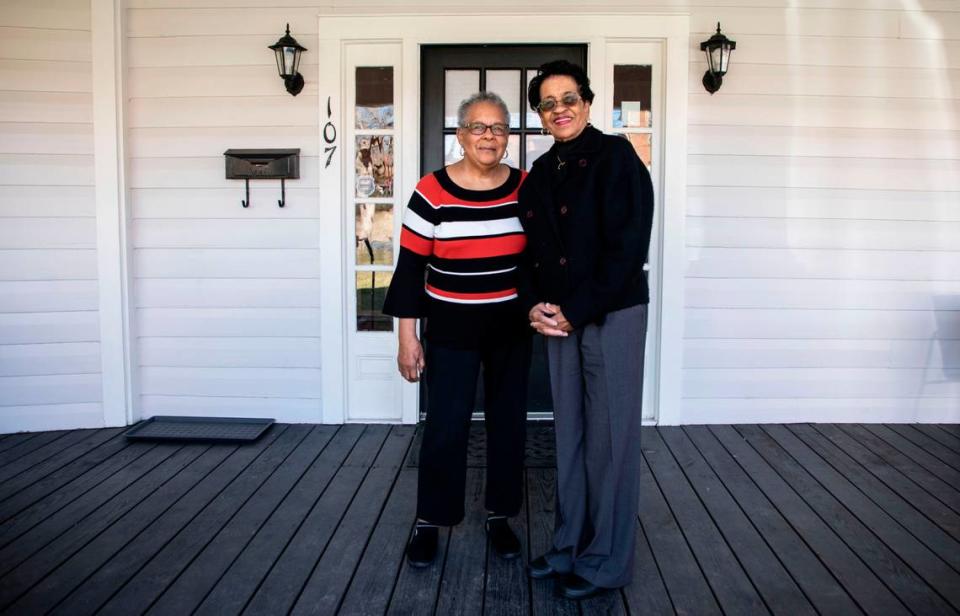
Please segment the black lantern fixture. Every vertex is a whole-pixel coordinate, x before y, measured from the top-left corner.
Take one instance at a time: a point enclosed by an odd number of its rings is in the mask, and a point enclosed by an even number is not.
[[[294,96],[300,93],[304,86],[303,76],[298,73],[301,53],[307,49],[300,45],[290,34],[289,24],[286,25],[286,34],[274,44],[268,47],[275,52],[278,71],[280,75],[284,80],[287,91]]]
[[[708,69],[703,76],[702,83],[705,88],[711,95],[720,89],[723,75],[727,72],[731,53],[736,47],[736,42],[729,39],[721,33],[720,23],[718,21],[716,33],[707,40],[701,43],[700,48],[707,55]]]

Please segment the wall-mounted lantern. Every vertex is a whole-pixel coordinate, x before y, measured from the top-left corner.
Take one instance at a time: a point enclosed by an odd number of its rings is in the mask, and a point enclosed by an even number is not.
[[[308,50],[296,41],[290,34],[289,23],[286,27],[286,34],[275,43],[269,47],[275,53],[278,72],[284,80],[287,91],[294,96],[300,93],[304,86],[304,81],[298,70],[302,51]]]
[[[729,39],[721,33],[720,23],[718,21],[716,33],[700,45],[701,50],[705,52],[708,64],[708,69],[703,76],[702,83],[705,88],[711,95],[720,89],[723,75],[727,72],[731,53],[736,47],[736,42]]]

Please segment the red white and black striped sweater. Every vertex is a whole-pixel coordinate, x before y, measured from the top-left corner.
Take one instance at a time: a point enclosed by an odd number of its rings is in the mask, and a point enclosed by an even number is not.
[[[506,182],[496,189],[478,191],[461,188],[450,179],[444,168],[424,177],[419,181],[404,213],[398,262],[384,303],[384,313],[397,317],[427,318],[426,337],[432,341],[449,345],[470,346],[525,332],[525,316],[521,315],[517,299],[517,268],[527,241],[518,217],[517,192],[527,173],[513,168]]]

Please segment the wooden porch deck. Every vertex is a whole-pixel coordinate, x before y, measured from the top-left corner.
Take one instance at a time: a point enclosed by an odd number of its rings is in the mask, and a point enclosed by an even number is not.
[[[467,520],[441,535],[441,555],[433,568],[417,571],[403,564],[403,549],[413,521],[416,481],[414,428],[407,426],[362,425],[331,426],[277,425],[258,443],[244,447],[127,443],[116,428],[0,436],[0,609],[13,614],[303,614],[668,614],[940,614],[960,611],[960,429],[954,425],[754,425],[643,429],[644,468],[634,584],[624,590],[577,604],[553,597],[551,582],[528,581],[521,561],[505,562],[487,553],[482,523],[482,466],[469,468]],[[514,523],[530,556],[546,548],[553,519],[554,470],[534,457],[526,472],[527,507]]]

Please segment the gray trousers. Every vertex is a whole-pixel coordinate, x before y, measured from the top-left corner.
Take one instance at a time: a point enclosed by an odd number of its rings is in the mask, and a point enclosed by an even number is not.
[[[641,464],[640,430],[645,338],[647,322],[647,305],[639,305],[609,313],[602,325],[590,324],[564,338],[548,338],[546,347],[554,409],[557,463],[557,503],[553,546],[546,558],[556,570],[565,573],[572,572],[600,587],[619,587],[629,584],[632,572],[637,521]]]

